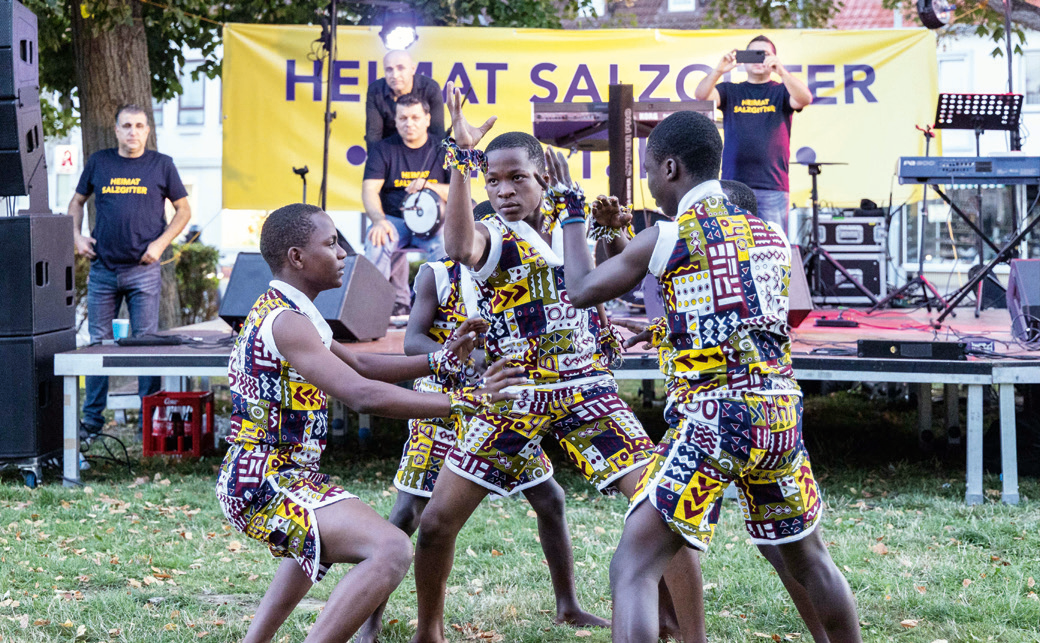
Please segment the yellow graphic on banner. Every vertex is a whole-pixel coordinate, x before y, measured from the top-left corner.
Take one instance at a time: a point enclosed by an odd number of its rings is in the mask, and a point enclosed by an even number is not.
[[[223,207],[239,209],[271,209],[299,200],[299,180],[292,167],[321,167],[326,92],[336,113],[330,144],[328,207],[332,210],[362,210],[361,186],[365,157],[365,100],[368,84],[382,77],[381,60],[385,52],[376,27],[340,27],[338,41],[339,57],[329,84],[322,62],[310,54],[321,27],[229,24],[224,31],[223,104]],[[532,131],[533,104],[606,102],[610,83],[632,83],[636,102],[693,100],[694,88],[725,52],[742,47],[760,31],[615,29],[609,30],[540,30],[468,27],[420,27],[418,43],[409,50],[421,72],[444,86],[450,80],[468,90],[467,116],[477,124],[494,115],[499,117],[488,137],[511,130]],[[924,155],[923,139],[913,126],[933,122],[937,92],[936,42],[934,34],[922,28],[865,31],[779,30],[764,32],[777,46],[782,63],[795,76],[805,81],[814,97],[813,104],[793,116],[791,152],[811,146],[819,160],[849,164],[829,167],[820,182],[821,199],[839,205],[858,205],[861,197],[887,203],[898,157]],[[607,152],[579,151],[570,159],[571,171],[589,194],[607,193]],[[806,206],[811,180],[804,166],[790,165],[791,200],[793,205]],[[655,207],[643,179],[633,188],[636,208]],[[896,185],[892,197],[896,203],[915,196],[920,189]],[[640,139],[633,158],[636,179],[640,179],[645,140]],[[738,67],[728,78],[739,83],[747,77]],[[483,199],[482,179],[475,180],[474,198]],[[764,110],[772,106],[747,104],[745,110]]]

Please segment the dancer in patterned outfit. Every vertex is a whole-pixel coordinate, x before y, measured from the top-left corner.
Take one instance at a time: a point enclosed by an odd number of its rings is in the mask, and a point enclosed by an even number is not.
[[[736,481],[748,532],[755,543],[777,545],[786,568],[805,589],[830,642],[861,640],[853,596],[816,530],[822,505],[802,438],[802,397],[793,376],[787,325],[790,248],[782,230],[729,204],[717,180],[723,143],[712,121],[694,112],[679,112],[662,121],[651,133],[644,162],[651,194],[666,214],[679,219],[642,231],[618,254],[594,269],[578,224],[566,233],[566,285],[574,306],[590,306],[622,294],[639,282],[648,269],[662,282],[667,317],[655,324],[653,337],[668,384],[667,418],[671,427],[642,476],[611,566],[614,641],[647,642],[656,640],[654,587],[668,562],[684,545],[706,551],[718,519],[722,493],[728,482]],[[554,160],[566,168],[562,155]]]
[[[439,350],[456,337],[474,331],[483,333],[488,325],[479,317],[468,317],[468,311],[478,312],[478,294],[469,271],[453,260],[424,263],[415,278],[414,299],[404,342],[405,354],[423,354]],[[578,626],[609,626],[609,621],[582,610],[576,594],[572,548],[565,513],[565,492],[552,476],[552,465],[543,452],[540,457],[533,459],[518,486],[537,516],[539,540],[548,566],[556,600],[556,623]],[[409,436],[394,483],[399,492],[388,520],[410,536],[416,530],[448,451],[459,437],[457,427],[437,418],[409,420]],[[477,367],[461,377],[439,378],[432,376],[415,380],[415,391],[445,393],[478,379],[483,356],[475,356]],[[364,625],[358,635],[357,643],[373,643],[381,631],[383,604]]]
[[[488,195],[497,215],[473,223],[468,160],[483,165],[474,146],[493,124],[493,118],[477,129],[466,121],[461,111],[462,95],[449,84],[449,107],[458,147],[449,153],[454,160],[446,212],[445,247],[451,258],[473,269],[480,296],[480,314],[489,325],[484,348],[489,356],[522,366],[532,385],[519,388],[519,398],[484,411],[469,419],[464,436],[451,450],[420,524],[415,569],[418,600],[418,627],[414,643],[443,642],[444,595],[453,560],[456,535],[488,492],[506,495],[515,492],[530,461],[539,455],[540,442],[547,434],[557,441],[588,481],[604,492],[618,490],[630,497],[654,445],[630,409],[617,394],[617,384],[598,354],[598,326],[593,315],[570,305],[563,283],[562,238],[558,229],[542,231],[545,170],[542,148],[531,135],[515,132],[497,137],[487,148],[485,179]],[[696,643],[704,640],[700,581],[698,562],[693,551],[679,553],[667,579],[676,603],[685,642]]]
[[[424,376],[441,364],[460,363],[472,348],[474,336],[468,335],[435,355],[414,357],[392,357],[355,354],[332,341],[332,332],[312,302],[319,292],[341,286],[345,253],[338,245],[336,227],[322,209],[297,203],[274,211],[263,225],[260,247],[275,277],[268,291],[257,300],[236,340],[229,363],[232,408],[230,446],[218,475],[216,494],[226,517],[236,529],[266,544],[274,556],[285,559],[257,610],[245,641],[269,641],[313,583],[320,581],[332,563],[356,563],[333,590],[325,609],[307,636],[307,641],[346,641],[399,583],[409,568],[411,551],[410,538],[317,470],[327,433],[326,391],[360,412],[403,418],[454,416],[509,397],[498,390],[526,381],[514,376],[520,371],[495,364],[488,371],[486,388],[443,395],[406,392],[385,382]]]

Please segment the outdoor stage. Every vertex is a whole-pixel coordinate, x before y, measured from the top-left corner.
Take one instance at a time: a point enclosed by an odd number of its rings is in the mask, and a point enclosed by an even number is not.
[[[1017,466],[1015,384],[1040,384],[1040,347],[1032,348],[1016,343],[1011,334],[1008,310],[986,310],[977,319],[971,307],[960,308],[937,330],[930,323],[938,315],[924,310],[886,310],[868,314],[863,310],[845,309],[841,318],[859,322],[858,328],[816,327],[816,319],[838,317],[838,311],[815,311],[791,332],[793,363],[798,380],[893,382],[957,385],[967,386],[966,457],[966,503],[983,503],[983,386],[996,386],[999,392],[1000,445],[1003,478],[1002,501],[1013,505],[1019,501]],[[68,485],[79,480],[78,457],[79,375],[136,375],[225,377],[231,342],[230,329],[219,321],[171,330],[167,333],[195,339],[192,343],[174,346],[125,347],[105,345],[87,347],[55,356],[55,374],[64,377],[64,476]],[[861,339],[937,342],[993,342],[993,351],[958,361],[894,358],[858,358],[856,341]],[[616,372],[617,379],[662,380],[655,354],[637,346],[626,353],[624,364]],[[392,327],[383,339],[350,345],[353,350],[376,353],[402,354],[404,328]],[[931,404],[924,404],[921,410],[930,414]]]

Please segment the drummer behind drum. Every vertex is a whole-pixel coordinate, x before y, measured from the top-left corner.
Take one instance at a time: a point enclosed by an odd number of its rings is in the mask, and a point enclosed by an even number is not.
[[[444,256],[442,236],[439,227],[440,205],[446,199],[448,191],[448,173],[443,167],[443,153],[438,142],[427,135],[431,118],[428,102],[413,94],[407,94],[396,100],[396,134],[370,146],[362,183],[362,200],[370,224],[365,247],[366,256],[395,287],[394,315],[407,314],[411,308],[406,249],[422,250],[426,261],[438,260]],[[409,227],[404,215],[407,210],[415,230]]]

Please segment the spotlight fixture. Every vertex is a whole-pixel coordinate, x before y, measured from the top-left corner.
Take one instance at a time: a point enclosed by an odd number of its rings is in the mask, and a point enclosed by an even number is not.
[[[379,35],[387,49],[394,50],[403,50],[415,43],[418,38],[416,27],[419,21],[417,13],[403,5],[399,7],[393,7],[387,8],[383,15],[382,28]]]
[[[923,25],[929,29],[938,29],[947,25],[954,11],[954,2],[946,0],[917,0],[917,9],[918,15]]]

